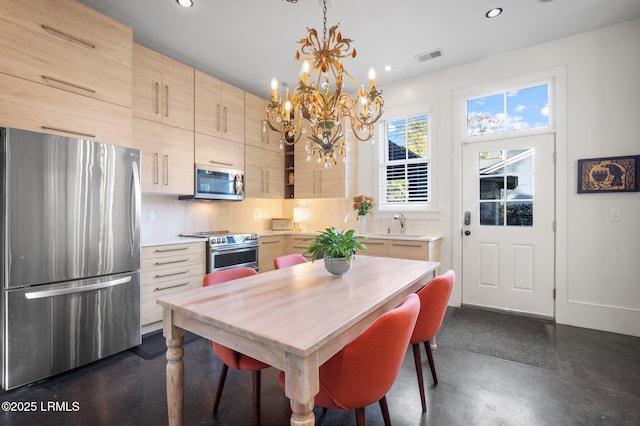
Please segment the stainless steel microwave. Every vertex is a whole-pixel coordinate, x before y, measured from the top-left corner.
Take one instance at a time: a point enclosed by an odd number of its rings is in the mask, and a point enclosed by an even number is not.
[[[190,199],[201,200],[244,200],[244,172],[241,170],[196,164],[195,167],[195,181],[194,195],[184,195],[179,197],[179,199],[186,200]]]

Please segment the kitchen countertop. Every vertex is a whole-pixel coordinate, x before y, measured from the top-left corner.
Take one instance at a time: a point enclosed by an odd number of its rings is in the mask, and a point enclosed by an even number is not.
[[[359,234],[365,238],[374,239],[386,239],[401,240],[424,241],[430,242],[442,239],[442,235],[427,235],[405,234],[406,235],[398,234],[372,233]],[[319,232],[295,231],[287,230],[289,231],[263,231],[258,233],[259,237],[266,236],[289,235],[299,235],[312,237]]]

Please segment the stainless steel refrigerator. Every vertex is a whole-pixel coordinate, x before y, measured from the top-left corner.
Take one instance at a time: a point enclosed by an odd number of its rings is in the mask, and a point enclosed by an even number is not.
[[[0,231],[1,253],[0,328],[1,380],[3,389],[10,389],[69,370],[140,344],[140,154],[137,150],[86,140],[0,127],[0,186],[1,220]]]

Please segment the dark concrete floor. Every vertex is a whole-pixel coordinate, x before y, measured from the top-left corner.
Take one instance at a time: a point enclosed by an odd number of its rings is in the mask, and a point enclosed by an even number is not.
[[[423,415],[421,411],[411,351],[408,351],[397,381],[387,396],[392,421],[395,426],[434,425],[640,425],[640,338],[567,326],[547,324],[555,348],[559,367],[557,372],[442,346],[434,353],[440,385],[427,388],[428,412]],[[36,425],[167,425],[165,382],[165,360],[163,355],[147,360],[127,351],[65,374],[0,394],[1,402],[29,403],[22,406],[36,407],[35,412],[14,412],[1,410],[0,424],[9,426]],[[215,384],[221,366],[205,340],[198,339],[185,345],[185,425],[251,425],[251,373],[230,370],[217,419],[211,415]],[[262,425],[284,425],[287,402],[277,383],[277,371],[272,368],[264,371],[262,387]],[[324,418],[316,407],[317,425],[355,425],[355,413],[330,410]],[[366,408],[369,425],[383,425],[378,404]],[[67,407],[69,411],[56,412],[55,403],[59,409]],[[431,378],[426,376],[427,384],[431,386]]]

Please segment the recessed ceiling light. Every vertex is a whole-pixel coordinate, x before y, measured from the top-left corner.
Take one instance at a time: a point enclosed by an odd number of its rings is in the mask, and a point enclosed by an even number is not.
[[[389,71],[391,71],[392,67],[390,65],[386,65],[384,68],[384,70],[388,72]]]
[[[185,8],[189,8],[193,6],[193,1],[191,0],[176,0],[179,5]]]
[[[485,16],[488,18],[494,18],[502,14],[503,10],[502,8],[498,7],[499,8],[494,8],[486,12]]]

